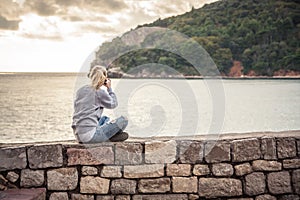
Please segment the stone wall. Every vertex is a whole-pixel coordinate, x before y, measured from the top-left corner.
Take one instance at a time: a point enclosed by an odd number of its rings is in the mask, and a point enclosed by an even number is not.
[[[107,143],[90,145],[68,144],[57,144],[27,145],[20,147],[1,147],[0,152],[0,190],[12,188],[46,188],[46,199],[55,200],[131,200],[157,200],[214,199],[274,200],[286,199],[295,200],[299,199],[300,193],[300,135],[293,137],[264,137],[211,141],[191,140],[147,141],[141,142],[135,141],[119,143]]]

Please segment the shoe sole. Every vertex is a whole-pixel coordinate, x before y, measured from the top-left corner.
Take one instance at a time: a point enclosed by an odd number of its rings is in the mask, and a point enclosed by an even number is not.
[[[118,133],[109,139],[110,142],[121,142],[127,140],[129,136],[128,133],[124,132],[120,132],[122,133]]]

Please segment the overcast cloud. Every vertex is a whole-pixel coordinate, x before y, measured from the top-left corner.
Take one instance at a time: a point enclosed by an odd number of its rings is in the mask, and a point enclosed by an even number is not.
[[[190,10],[192,6],[197,8],[206,3],[212,2],[216,0],[137,0],[0,0],[0,35],[7,35],[10,31],[21,37],[40,39],[61,40],[67,37],[78,37],[88,33],[93,33],[102,34],[109,38],[118,35],[135,27],[140,24],[149,23],[159,18],[163,18],[184,13]]]

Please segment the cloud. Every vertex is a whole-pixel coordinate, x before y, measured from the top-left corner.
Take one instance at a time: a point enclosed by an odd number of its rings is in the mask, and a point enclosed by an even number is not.
[[[50,40],[73,36],[78,37],[88,33],[102,34],[106,39],[110,34],[112,38],[117,34],[121,34],[134,28],[138,25],[152,22],[160,18],[164,18],[183,13],[190,10],[193,5],[196,8],[201,6],[206,2],[217,1],[215,0],[129,0],[0,0],[0,29],[13,30],[18,30],[19,35],[29,38],[52,39]],[[35,15],[37,17],[31,17]]]
[[[20,20],[7,20],[5,17],[1,16],[0,17],[0,29],[11,30],[18,30],[19,26],[19,24]]]

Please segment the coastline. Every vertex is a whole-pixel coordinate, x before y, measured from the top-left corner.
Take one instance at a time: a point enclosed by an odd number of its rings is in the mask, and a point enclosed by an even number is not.
[[[113,76],[115,75],[110,76],[110,78],[131,79],[215,79],[236,80],[256,80],[263,79],[261,80],[270,79],[278,79],[278,80],[282,79],[287,80],[292,79],[290,80],[300,79],[300,75],[298,76],[240,76],[236,77],[230,76],[129,76],[125,74],[126,75],[120,76]],[[87,72],[0,72],[0,76],[7,75],[13,76],[14,75],[26,75],[33,76],[31,75],[48,76],[86,76]]]

